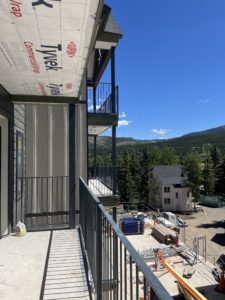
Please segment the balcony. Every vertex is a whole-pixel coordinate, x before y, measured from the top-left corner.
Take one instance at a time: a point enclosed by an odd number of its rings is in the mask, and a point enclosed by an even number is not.
[[[115,209],[113,216],[109,215],[102,204],[93,194],[82,179],[80,179],[80,214],[77,220],[79,224],[75,230],[68,229],[34,232],[30,232],[21,238],[17,238],[12,235],[1,240],[0,270],[2,274],[0,288],[0,298],[21,300],[32,299],[106,299],[146,299],[155,299],[172,300],[170,296],[121,231],[115,221],[116,217]],[[143,283],[138,282],[142,279]]]
[[[109,215],[102,203],[93,194],[82,179],[80,179],[80,225],[83,242],[87,256],[91,275],[91,284],[93,293],[98,300],[105,299],[162,299],[167,300],[172,299],[168,293],[150,270],[122,232],[116,222],[116,209],[113,210],[113,216]]]
[[[116,187],[114,187],[113,176],[113,171],[117,172],[116,171],[116,167],[109,165],[103,164],[105,165],[99,165],[95,167],[93,166],[88,168],[88,185],[91,190],[95,196],[97,196],[100,200],[105,206],[110,206],[117,205],[118,201],[118,195],[113,193],[113,190],[116,190]]]
[[[100,83],[96,89],[90,86],[88,88],[88,135],[98,135],[113,126],[117,126],[118,122],[118,87],[117,85],[113,94],[112,91],[112,83]]]

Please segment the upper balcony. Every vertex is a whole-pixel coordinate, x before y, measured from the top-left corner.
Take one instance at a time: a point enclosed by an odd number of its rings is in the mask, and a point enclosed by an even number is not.
[[[116,174],[116,167],[115,167],[111,165],[104,164],[100,164],[96,166],[90,166],[88,169],[88,185],[93,194],[98,197],[101,202],[106,206],[114,206],[118,204],[118,200],[119,198],[117,192],[116,182],[113,179],[113,175],[114,171]]]
[[[113,126],[118,124],[118,86],[116,86],[114,92],[112,89],[112,83],[100,83],[97,88],[91,87],[93,86],[88,86],[88,135],[98,135],[105,131]]]

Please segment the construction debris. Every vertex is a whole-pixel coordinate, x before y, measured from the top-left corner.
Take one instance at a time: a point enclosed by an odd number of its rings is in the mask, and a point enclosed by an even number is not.
[[[168,245],[168,244],[173,243],[171,244],[176,244],[177,242],[177,234],[172,230],[160,224],[156,224],[152,229],[152,235],[156,237],[159,240],[164,243]]]
[[[195,269],[191,266],[187,266],[189,267],[185,267],[183,271],[183,277],[186,278],[191,278],[195,271]]]
[[[163,253],[164,257],[171,257],[176,255],[182,252],[187,250],[188,247],[185,245],[177,247],[175,246],[168,247],[158,248],[147,249],[139,253],[145,262],[155,261],[155,253],[159,250]],[[181,261],[183,261],[182,259]]]

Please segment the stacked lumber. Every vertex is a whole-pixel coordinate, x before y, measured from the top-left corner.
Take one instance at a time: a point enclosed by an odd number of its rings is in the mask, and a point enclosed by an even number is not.
[[[156,224],[152,229],[152,235],[156,237],[158,240],[166,244],[168,244],[173,243],[171,244],[176,244],[176,233],[172,230],[168,228],[167,228],[161,224]]]

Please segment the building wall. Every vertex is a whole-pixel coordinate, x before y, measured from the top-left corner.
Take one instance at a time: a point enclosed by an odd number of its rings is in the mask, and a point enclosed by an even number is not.
[[[9,94],[0,86],[0,124],[2,128],[2,137],[1,142],[2,146],[2,150],[1,157],[2,155],[1,166],[1,197],[0,212],[1,216],[0,237],[11,232],[13,225],[13,163],[13,150],[14,146],[13,141],[13,119],[14,113],[13,108],[13,104],[10,100]]]
[[[175,202],[173,198],[173,194],[174,194],[173,190],[173,186],[171,185],[162,185],[161,190],[161,204],[163,211],[172,211],[174,210]],[[163,199],[168,198],[170,199],[170,204],[165,204],[165,200]],[[164,187],[168,187],[170,188],[170,192],[166,192],[164,191]]]
[[[165,211],[186,211],[191,209],[191,202],[192,198],[191,193],[191,189],[188,187],[174,188],[174,186],[172,185],[162,185],[162,198],[161,196],[162,209]],[[170,204],[165,204],[165,198],[169,198],[170,200]],[[170,188],[170,192],[166,192],[164,191],[164,187],[168,187]],[[176,197],[176,193],[178,193],[178,198]],[[189,195],[189,196],[186,195],[190,194]]]
[[[26,177],[41,177],[64,176],[69,176],[68,164],[69,154],[68,117],[68,105],[56,105],[34,104],[26,105]]]
[[[49,105],[43,104],[32,104],[26,105],[26,177],[43,177],[70,176],[71,168],[75,167],[75,182],[76,186],[74,199],[75,205],[75,209],[79,211],[79,177],[82,176],[86,181],[87,177],[87,130],[86,103],[81,104],[75,104],[75,115],[74,119],[75,125],[75,166],[72,166],[70,160],[70,145],[72,141],[70,141],[70,132],[69,128],[71,120],[69,113],[70,109],[68,104]],[[65,205],[65,210],[68,210],[69,200]],[[37,204],[33,203],[36,208]],[[70,197],[67,194],[67,199]],[[85,96],[83,95],[83,100]]]
[[[187,187],[185,188],[175,189],[175,193],[177,189],[177,191],[179,195],[179,206],[178,211],[187,211],[192,209],[192,195],[191,188]]]

